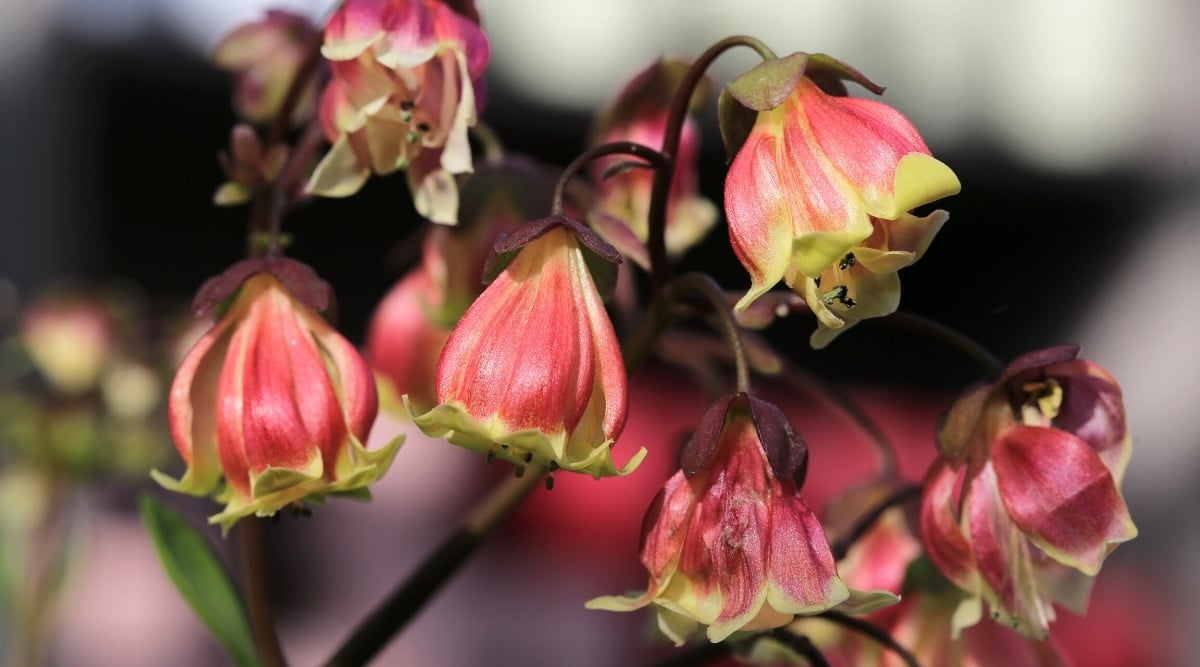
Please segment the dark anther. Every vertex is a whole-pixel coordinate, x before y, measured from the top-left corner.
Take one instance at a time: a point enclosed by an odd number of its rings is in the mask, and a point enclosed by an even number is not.
[[[400,109],[403,111],[411,111],[414,107],[414,102],[410,100],[405,100],[400,103]]]
[[[527,452],[524,457],[524,461],[527,463],[531,463],[533,459],[533,455],[532,452]]]
[[[502,444],[499,446],[503,449],[508,449],[509,447],[510,446],[506,444]]]
[[[853,253],[847,253],[842,259],[839,264],[839,270],[845,270],[856,265],[856,258]]]
[[[489,449],[486,454],[486,462],[491,463],[494,458],[496,454],[495,450]]]
[[[516,478],[520,478],[524,476],[525,472],[525,466],[517,466],[514,470],[514,475]]]
[[[555,461],[551,461],[549,464],[548,468],[550,472],[552,472],[556,471],[560,468],[559,464]]]
[[[427,132],[431,129],[430,125],[426,122],[421,122],[416,125],[419,132]]]
[[[818,277],[814,279],[814,285],[818,288],[820,287],[821,283],[821,277],[818,276]]]
[[[545,487],[547,491],[553,490],[554,486],[554,478],[551,476],[547,476],[545,479]]]

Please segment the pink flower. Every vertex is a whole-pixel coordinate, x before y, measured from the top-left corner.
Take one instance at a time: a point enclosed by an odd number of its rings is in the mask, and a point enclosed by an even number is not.
[[[319,116],[332,148],[316,168],[309,183],[309,191],[324,196],[349,196],[358,190],[372,172],[382,175],[406,169],[418,212],[436,222],[453,224],[457,219],[457,187],[453,176],[473,170],[467,131],[476,122],[478,87],[489,59],[489,44],[480,27],[438,0],[346,0],[332,16],[326,29],[323,53],[332,63],[332,77],[323,94]]]
[[[1062,346],[1024,355],[1012,362],[996,383],[976,388],[962,396],[948,412],[938,438],[940,455],[927,474],[921,514],[922,543],[933,562],[950,580],[972,596],[954,618],[961,628],[979,621],[981,599],[987,603],[993,618],[1028,636],[1043,638],[1055,616],[1052,603],[1058,602],[1082,612],[1094,577],[1109,551],[1138,534],[1119,489],[1130,452],[1130,440],[1119,386],[1109,373],[1094,363],[1076,359],[1077,346]]]
[[[646,593],[636,596],[605,596],[588,601],[587,608],[629,612],[655,603],[660,629],[679,646],[703,623],[710,642],[720,642],[736,631],[774,628],[790,624],[798,614],[812,614],[834,608],[866,612],[894,602],[896,597],[884,591],[851,591],[838,575],[831,550],[819,521],[799,494],[807,465],[807,450],[777,406],[739,392],[725,397],[709,408],[681,456],[681,470],[672,477],[653,502],[643,522],[641,558],[651,577]]]
[[[244,261],[203,286],[196,300],[199,311],[211,308],[237,290],[225,314],[189,351],[176,375],[168,398],[171,433],[188,469],[178,482],[156,471],[152,476],[166,488],[194,495],[212,494],[223,476],[226,485],[215,496],[227,507],[209,520],[227,530],[239,519],[250,514],[266,516],[309,497],[319,501],[327,494],[359,490],[385,473],[400,443],[399,438],[382,449],[368,452],[363,445],[377,411],[376,389],[370,369],[354,348],[313,310],[329,299],[328,287],[305,266],[289,259]]]
[[[723,130],[732,144],[745,137],[726,177],[725,206],[733,249],[751,276],[752,286],[737,306],[740,311],[781,280],[806,297],[814,311],[840,311],[839,318],[821,317],[821,326],[836,330],[854,322],[845,312],[857,309],[871,317],[894,310],[900,290],[894,271],[917,260],[946,216],[942,211],[921,219],[908,214],[913,209],[959,191],[959,181],[949,168],[935,159],[912,124],[895,110],[875,100],[847,97],[843,80],[853,80],[877,92],[883,91],[851,68],[825,55],[796,54],[779,60],[765,62],[730,84],[723,101]],[[865,283],[866,276],[834,284],[831,267],[844,264],[851,253],[870,274],[892,275],[886,283]],[[753,113],[752,128],[739,130],[750,118]]]
[[[662,148],[668,111],[673,95],[689,65],[682,61],[663,59],[652,64],[627,83],[615,100],[598,116],[591,145],[620,141],[630,141],[656,149]],[[666,238],[668,252],[674,257],[681,254],[704,237],[717,219],[717,208],[699,193],[697,163],[699,157],[700,131],[691,116],[684,124],[676,158],[675,177],[668,195]],[[649,205],[654,175],[652,169],[636,168],[605,177],[605,172],[627,158],[613,156],[594,161],[590,173],[599,193],[590,215],[592,225],[620,248],[620,237],[611,231],[611,220],[628,228],[641,243],[647,242]],[[627,256],[637,259],[646,253],[626,252]]]
[[[595,477],[629,473],[645,453],[642,449],[623,469],[616,469],[609,450],[622,429],[626,415],[626,376],[620,349],[584,253],[596,253],[595,266],[619,260],[619,256],[580,224],[557,216],[533,223],[497,243],[496,253],[511,261],[464,314],[445,346],[437,368],[437,398],[439,405],[422,415],[412,415],[415,422],[426,434],[517,463],[533,463],[544,468],[587,472]]]
[[[269,10],[262,20],[240,26],[224,38],[214,50],[213,59],[218,66],[235,74],[234,106],[239,116],[253,123],[269,123],[277,113],[300,66],[316,38],[317,29],[307,17],[280,10]],[[314,87],[311,83],[306,86],[292,115],[293,122],[300,123],[312,115],[315,95]]]

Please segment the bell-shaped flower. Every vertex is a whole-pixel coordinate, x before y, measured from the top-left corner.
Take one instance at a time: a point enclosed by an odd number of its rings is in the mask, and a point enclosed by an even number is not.
[[[799,274],[788,275],[785,279],[801,295],[817,318],[818,327],[809,342],[814,349],[824,348],[837,336],[864,319],[886,316],[896,311],[900,300],[900,283],[897,271],[918,261],[949,216],[945,211],[939,210],[921,219],[906,213],[897,220],[874,220],[873,233],[814,278]]]
[[[1093,362],[1077,359],[1077,346],[1061,346],[1024,355],[1011,363],[997,382],[966,392],[947,413],[938,437],[940,455],[927,473],[921,511],[922,542],[935,566],[970,596],[954,618],[959,628],[977,623],[985,600],[992,618],[1028,636],[1043,639],[1055,617],[1054,601],[1083,612],[1092,580],[1114,547],[1138,534],[1119,489],[1129,456],[1131,444],[1119,385],[1111,375]]]
[[[722,97],[722,129],[729,147],[738,150],[726,177],[725,206],[733,249],[751,276],[752,286],[737,306],[741,310],[784,278],[795,287],[803,278],[816,279],[871,237],[881,221],[901,221],[910,210],[959,191],[959,180],[948,167],[931,156],[930,151],[912,124],[900,112],[875,100],[847,97],[844,81],[855,81],[876,92],[883,91],[856,71],[826,55],[798,54],[764,63],[730,83]]]
[[[332,77],[323,93],[319,113],[326,136],[333,145],[315,169],[308,186],[311,193],[327,196],[348,196],[358,191],[372,172],[381,175],[405,169],[418,212],[434,222],[453,224],[457,221],[458,193],[454,175],[472,171],[472,159],[467,132],[475,123],[482,76],[490,57],[487,39],[480,27],[439,0],[346,0],[332,16],[326,28],[323,53],[332,63]]]
[[[813,614],[835,608],[850,611],[869,611],[897,601],[895,596],[885,591],[860,592],[850,589],[838,575],[831,549],[818,519],[799,494],[807,466],[807,446],[794,433],[785,415],[775,406],[742,392],[718,400],[703,416],[694,435],[681,454],[681,470],[673,476],[652,503],[643,522],[641,560],[651,575],[647,592],[636,596],[605,596],[588,601],[587,608],[625,612],[656,604],[660,629],[679,646],[703,623],[709,641],[720,642],[736,631],[775,628],[790,624],[797,615]]]
[[[522,465],[529,462],[543,468],[587,472],[595,477],[629,473],[642,459],[644,448],[618,471],[609,452],[626,419],[626,375],[619,345],[591,271],[597,271],[607,292],[620,256],[581,224],[558,216],[531,223],[495,244],[498,262],[509,262],[461,318],[445,346],[437,367],[437,406],[424,414],[412,416],[424,433]]]
[[[482,164],[462,190],[462,220],[455,226],[432,225],[425,238],[420,262],[391,289],[376,309],[368,329],[365,354],[377,373],[383,410],[404,413],[400,397],[407,394],[415,410],[425,411],[436,405],[435,376],[437,361],[452,328],[481,291],[485,266],[497,237],[511,233],[539,211],[543,212],[551,205],[557,173],[517,155],[506,155]]]
[[[268,10],[264,19],[240,26],[224,38],[213,51],[213,60],[220,67],[234,73],[234,107],[240,117],[253,123],[268,123],[277,114],[290,86],[318,34],[316,27],[308,17],[281,10]],[[302,92],[290,119],[295,123],[300,123],[312,116],[315,97],[315,87],[310,81]]]
[[[173,440],[189,468],[178,482],[156,471],[151,475],[166,488],[194,495],[214,494],[226,508],[209,519],[227,530],[239,519],[252,514],[265,516],[306,499],[320,502],[328,493],[361,493],[387,470],[402,439],[370,452],[363,446],[377,411],[377,396],[371,369],[355,349],[317,313],[329,300],[329,287],[301,263],[279,258],[243,261],[200,288],[195,308],[202,313],[227,299],[232,302],[216,324],[193,345],[176,374],[169,396],[169,420]]]
[[[688,62],[664,59],[655,62],[626,84],[615,100],[598,115],[591,142],[593,146],[616,141],[629,141],[657,149],[662,148],[667,117],[672,98],[688,67]],[[647,254],[636,249],[626,250],[621,230],[612,228],[615,223],[627,228],[641,245],[647,241],[649,204],[654,176],[653,170],[629,167],[628,157],[608,156],[591,162],[590,172],[598,193],[589,213],[589,223],[630,258],[641,261]],[[701,240],[716,221],[718,211],[711,201],[699,194],[698,162],[700,145],[700,130],[691,116],[685,120],[675,160],[676,166],[667,202],[666,245],[670,256],[678,256]],[[702,86],[693,97],[693,105],[707,96],[708,86]]]

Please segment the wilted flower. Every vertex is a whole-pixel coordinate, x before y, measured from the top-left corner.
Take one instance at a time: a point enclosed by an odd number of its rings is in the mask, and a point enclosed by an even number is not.
[[[679,60],[663,59],[652,64],[627,83],[618,96],[598,117],[591,145],[620,141],[629,141],[657,149],[662,148],[669,105],[689,65]],[[597,185],[597,199],[589,216],[593,226],[620,248],[620,236],[610,227],[614,222],[626,226],[642,244],[647,241],[649,208],[654,172],[644,168],[633,168],[617,173],[606,173],[629,158],[612,156],[595,160],[591,167],[592,180]],[[667,251],[673,256],[679,255],[703,238],[717,218],[717,208],[698,192],[697,162],[699,155],[700,132],[694,120],[688,116],[683,126],[675,161],[674,179],[668,194],[666,237]],[[706,94],[702,91],[694,96],[694,101],[702,99]],[[628,251],[627,256],[638,258],[638,253]]]
[[[865,258],[873,249],[878,256],[877,266],[863,265],[872,274],[889,274],[915,260],[945,217],[942,211],[923,219],[907,215],[914,208],[959,191],[959,181],[952,171],[934,158],[912,124],[897,111],[875,100],[847,97],[844,81],[855,81],[876,92],[883,92],[859,73],[826,55],[798,54],[764,63],[729,84],[722,101],[722,125],[728,144],[741,145],[726,177],[725,204],[733,250],[751,275],[752,287],[737,306],[742,309],[781,280],[805,294],[810,282],[822,281],[809,303],[816,310],[836,304],[841,314],[821,319],[824,327],[838,329],[855,320],[845,312],[857,308],[876,314],[892,311],[899,294],[896,277],[831,285],[829,271],[851,254]],[[905,261],[889,252],[905,252]],[[858,299],[850,295],[851,290],[862,291]],[[827,342],[832,332],[821,334]]]
[[[709,408],[681,455],[681,470],[672,477],[653,502],[643,522],[641,558],[651,577],[647,592],[637,597],[607,596],[588,601],[587,608],[625,612],[656,604],[660,629],[678,645],[686,641],[701,624],[707,625],[707,636],[712,643],[722,641],[735,631],[774,628],[790,624],[798,614],[812,614],[835,608],[865,612],[895,602],[895,596],[884,591],[851,591],[838,575],[834,558],[820,523],[799,493],[807,467],[807,447],[794,433],[785,415],[776,406],[741,392],[727,396]]]
[[[466,130],[476,122],[477,89],[489,58],[489,44],[480,27],[438,0],[347,0],[332,16],[326,28],[323,53],[332,63],[332,76],[320,103],[320,120],[333,147],[316,168],[308,185],[311,193],[328,196],[349,196],[360,188],[372,172],[382,175],[406,169],[418,212],[435,222],[454,224],[457,219],[458,195],[454,175],[472,171],[472,158]]]
[[[264,19],[240,26],[224,38],[214,50],[213,59],[218,66],[235,74],[234,106],[239,116],[251,122],[262,123],[271,121],[278,112],[289,88],[317,35],[317,28],[307,17],[280,10],[268,10]],[[292,114],[292,121],[298,123],[310,117],[314,106],[314,84],[308,82]]]
[[[621,351],[588,264],[601,271],[614,271],[618,255],[579,223],[555,216],[529,225],[497,243],[496,253],[509,263],[465,313],[446,344],[437,368],[437,407],[413,419],[426,434],[520,464],[533,463],[544,468],[587,472],[596,477],[631,472],[646,451],[642,450],[620,471],[614,465],[610,450],[625,421],[627,386]],[[591,262],[584,253],[597,254]]]
[[[329,289],[308,267],[288,259],[245,260],[203,286],[197,297],[197,311],[210,309],[236,291],[224,315],[191,349],[177,372],[168,400],[172,436],[189,469],[179,482],[155,471],[155,480],[170,489],[195,495],[211,494],[223,476],[226,483],[216,498],[227,506],[210,520],[227,530],[239,519],[253,513],[264,517],[305,498],[320,500],[330,493],[362,491],[386,471],[400,443],[400,437],[380,450],[367,451],[363,445],[378,408],[373,373],[357,351],[315,312],[329,300]]]
[[[1054,617],[1053,601],[1082,612],[1093,578],[1114,546],[1138,534],[1119,489],[1130,452],[1130,440],[1120,389],[1114,378],[1098,365],[1077,358],[1077,346],[1061,346],[1024,355],[1011,363],[996,383],[979,387],[962,396],[948,412],[938,437],[940,455],[927,474],[921,516],[922,541],[933,563],[952,581],[971,596],[954,618],[960,628],[978,622],[983,598],[993,618],[1030,637],[1044,638]]]

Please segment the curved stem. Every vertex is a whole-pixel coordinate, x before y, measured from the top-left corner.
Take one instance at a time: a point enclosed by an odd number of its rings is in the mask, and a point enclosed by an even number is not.
[[[794,652],[807,660],[810,667],[830,667],[830,663],[820,651],[807,636],[796,634],[783,627],[771,631],[766,635],[780,642]]]
[[[913,484],[900,488],[866,512],[859,519],[846,534],[842,536],[830,547],[835,561],[839,561],[844,558],[857,540],[861,538],[888,509],[895,505],[902,504],[919,498],[922,490],[921,484]]]
[[[748,393],[750,389],[749,368],[738,327],[723,290],[710,275],[698,272],[690,272],[673,281],[670,292],[677,297],[680,292],[691,290],[705,297],[721,325],[721,331],[733,354],[736,372],[738,392]]]
[[[912,313],[898,311],[880,320],[881,322],[920,334],[947,344],[964,352],[986,370],[991,378],[998,377],[1006,366],[982,344],[959,331],[941,323]]]
[[[894,653],[909,667],[921,667],[915,656],[901,645],[885,630],[867,621],[835,611],[828,611],[819,615],[819,617],[867,636]]]
[[[670,274],[665,245],[665,233],[668,195],[675,171],[675,159],[678,152],[682,131],[694,92],[707,70],[719,55],[736,46],[746,46],[752,48],[765,60],[774,59],[776,55],[760,40],[747,36],[733,36],[721,40],[710,47],[696,59],[685,74],[674,94],[664,128],[663,146],[661,152],[666,159],[666,165],[656,171],[654,176],[648,214],[648,242],[651,264],[651,273],[656,292],[663,290],[670,279]]]
[[[476,138],[484,153],[484,161],[488,164],[498,164],[503,160],[504,154],[503,144],[498,135],[492,127],[481,120],[477,120],[475,124],[468,128],[470,134]]]
[[[573,177],[584,167],[592,161],[602,157],[617,154],[630,155],[644,160],[655,168],[656,172],[661,172],[667,165],[667,161],[662,153],[644,145],[626,141],[620,141],[602,144],[589,149],[575,158],[563,171],[555,187],[553,197],[551,215],[563,215],[565,189]]]
[[[541,482],[547,472],[541,468],[536,473],[509,478],[478,504],[457,530],[423,561],[421,565],[360,623],[327,663],[328,667],[347,667],[367,664],[380,650],[412,620],[430,598],[451,578],[488,537],[525,499]]]
[[[262,519],[258,517],[248,517],[240,523],[240,546],[243,580],[253,635],[258,655],[264,667],[282,667],[286,664],[273,622],[267,587],[266,562]]]
[[[828,404],[840,411],[854,423],[869,439],[880,458],[880,477],[884,479],[894,479],[898,474],[898,463],[895,447],[877,423],[868,416],[857,402],[838,387],[828,381],[792,364],[788,364],[777,376],[791,388],[800,391]]]

